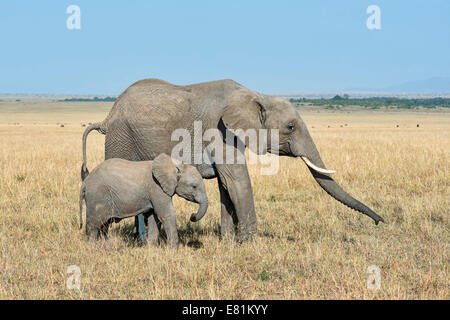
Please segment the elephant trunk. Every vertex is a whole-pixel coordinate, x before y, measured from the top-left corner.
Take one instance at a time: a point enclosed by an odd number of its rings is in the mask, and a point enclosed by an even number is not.
[[[377,226],[380,221],[384,222],[383,218],[378,215],[368,207],[347,193],[330,177],[327,175],[335,172],[326,168],[314,143],[310,135],[307,140],[308,142],[303,155],[301,155],[302,158],[308,166],[311,173],[318,184],[331,196],[338,201],[349,207],[370,217],[374,220]]]
[[[380,221],[384,222],[383,218],[376,214],[375,212],[365,205],[351,196],[347,193],[330,177],[318,172],[311,168],[309,169],[317,183],[331,196],[338,201],[349,207],[366,215],[370,217],[374,220],[377,226]]]
[[[193,213],[190,219],[192,222],[196,222],[202,219],[206,212],[208,207],[208,200],[206,199],[203,200],[199,202],[200,205],[198,210],[197,213]]]

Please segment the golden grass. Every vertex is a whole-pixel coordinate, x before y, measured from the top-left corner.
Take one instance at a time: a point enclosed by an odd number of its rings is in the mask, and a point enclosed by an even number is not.
[[[131,239],[133,218],[112,226],[109,239],[91,243],[84,240],[84,231],[78,230],[78,199],[80,180],[82,123],[102,120],[111,104],[49,104],[22,111],[30,105],[25,103],[7,106],[0,104],[0,185],[0,299],[137,299],[370,299],[449,299],[448,267],[449,259],[450,113],[394,113],[380,112],[328,113],[305,112],[303,116],[327,166],[338,171],[335,178],[342,187],[368,205],[385,218],[386,223],[375,226],[371,219],[345,207],[328,196],[315,183],[301,160],[280,157],[280,172],[275,176],[260,176],[258,166],[250,167],[259,226],[255,242],[238,245],[219,241],[218,235],[220,216],[219,198],[215,180],[206,181],[211,206],[202,222],[191,224],[188,219],[196,206],[176,197],[178,227],[184,244],[176,251],[165,248],[136,247]],[[88,167],[92,169],[103,160],[103,136],[93,132],[88,140]],[[376,264],[381,270],[381,290],[372,291],[366,288],[367,268]],[[68,265],[78,265],[81,270],[81,290],[68,290],[66,286]],[[56,122],[67,124],[63,129]]]

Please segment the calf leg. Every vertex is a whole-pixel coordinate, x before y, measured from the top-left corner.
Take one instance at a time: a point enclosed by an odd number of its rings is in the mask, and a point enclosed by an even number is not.
[[[158,246],[159,242],[160,234],[161,223],[155,214],[151,214],[148,218],[147,226],[148,228],[148,241],[151,245],[156,246]]]
[[[177,231],[176,226],[176,219],[175,210],[172,203],[171,199],[164,204],[160,203],[156,206],[155,204],[155,213],[157,214],[157,218],[161,221],[167,236],[167,242],[169,246],[173,248],[177,248],[179,240]]]

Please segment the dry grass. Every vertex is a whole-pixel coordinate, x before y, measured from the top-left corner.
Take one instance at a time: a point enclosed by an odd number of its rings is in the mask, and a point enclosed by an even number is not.
[[[335,178],[343,187],[383,216],[387,223],[375,226],[372,220],[347,208],[333,200],[317,186],[302,162],[296,159],[280,158],[280,170],[277,176],[260,176],[256,165],[251,170],[259,228],[255,241],[241,246],[219,241],[218,235],[220,216],[218,193],[215,181],[206,181],[211,204],[207,216],[198,224],[189,223],[189,214],[197,207],[181,199],[176,199],[178,227],[184,244],[176,251],[164,248],[136,247],[131,239],[133,218],[114,225],[109,240],[89,244],[84,239],[84,231],[78,230],[78,198],[80,179],[82,123],[102,120],[111,104],[52,104],[31,108],[28,103],[14,105],[2,103],[0,107],[0,212],[0,299],[105,299],[109,298],[178,299],[317,299],[449,299],[448,265],[449,251],[450,121],[449,113],[316,113],[308,112],[303,114],[326,164],[337,171]],[[90,169],[102,161],[104,137],[93,133],[88,142],[88,163]],[[82,273],[81,291],[66,289],[67,269],[68,265],[79,265]],[[376,264],[381,270],[381,290],[373,291],[366,289],[367,268]],[[63,129],[55,122],[67,124]]]

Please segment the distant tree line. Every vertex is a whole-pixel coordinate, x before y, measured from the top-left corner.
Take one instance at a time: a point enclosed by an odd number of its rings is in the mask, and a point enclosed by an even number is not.
[[[112,102],[116,101],[116,98],[114,97],[108,97],[102,98],[95,97],[91,98],[67,98],[62,100],[58,100],[58,101],[63,102]]]
[[[439,97],[435,98],[406,98],[384,97],[353,98],[351,98],[346,94],[342,97],[338,95],[328,99],[323,98],[319,99],[310,99],[304,98],[294,99],[290,99],[291,102],[298,103],[309,103],[314,105],[325,106],[329,108],[338,108],[341,106],[360,106],[375,109],[382,107],[390,107],[405,108],[407,109],[420,107],[429,108],[443,107],[450,108],[450,98],[443,98]]]

